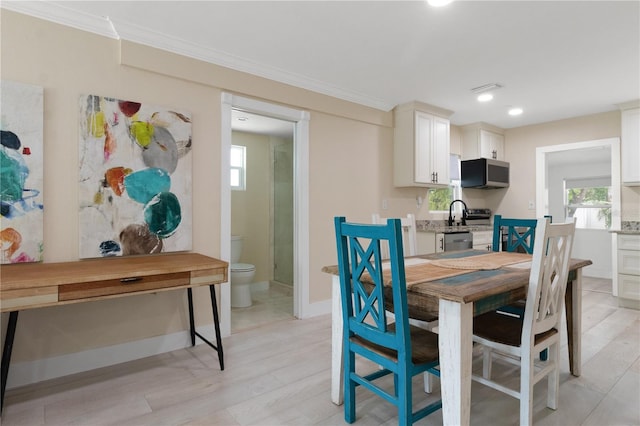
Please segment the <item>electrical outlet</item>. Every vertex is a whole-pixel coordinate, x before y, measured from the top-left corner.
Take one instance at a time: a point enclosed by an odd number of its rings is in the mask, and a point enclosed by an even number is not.
[[[528,203],[528,209],[531,210],[535,210],[535,204],[533,200],[529,200]]]
[[[388,201],[387,199],[383,199],[382,202],[382,210],[387,210],[388,208]]]

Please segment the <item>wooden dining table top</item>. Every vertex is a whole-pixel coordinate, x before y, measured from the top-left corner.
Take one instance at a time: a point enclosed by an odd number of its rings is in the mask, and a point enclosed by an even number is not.
[[[411,317],[430,321],[438,318],[438,300],[443,299],[460,303],[474,303],[474,315],[492,310],[526,297],[527,288],[530,272],[531,255],[521,253],[501,252],[488,252],[484,250],[464,250],[415,256],[405,258],[405,271],[407,286],[407,298]],[[580,268],[593,264],[590,260],[570,259],[570,275]],[[334,275],[338,275],[338,265],[324,266],[321,271]]]

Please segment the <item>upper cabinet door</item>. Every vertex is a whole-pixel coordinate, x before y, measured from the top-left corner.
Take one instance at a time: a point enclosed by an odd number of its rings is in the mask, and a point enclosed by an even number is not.
[[[499,160],[504,161],[504,136],[500,134],[488,130],[480,129],[480,147],[481,157],[486,158]]]
[[[481,158],[493,159],[505,161],[505,141],[504,136],[501,132],[502,130],[486,123],[477,123],[462,127],[462,159],[465,160]]]
[[[622,119],[621,128],[621,164],[622,184],[636,186],[640,185],[640,108],[624,109],[621,114]]]
[[[435,173],[436,183],[444,185],[449,185],[450,181],[450,172],[449,168],[450,164],[450,120],[435,116],[433,117],[434,125],[432,147],[432,171]]]
[[[394,132],[394,186],[399,187],[440,187],[449,185],[450,124],[448,119],[442,116],[416,108],[416,106],[429,107],[425,104],[414,102],[396,107],[394,114],[395,123]],[[451,112],[435,107],[430,107],[434,110],[448,116]]]
[[[415,135],[414,150],[415,154],[414,163],[414,183],[427,184],[433,183],[432,158],[432,137],[434,129],[434,116],[420,112],[415,112]]]

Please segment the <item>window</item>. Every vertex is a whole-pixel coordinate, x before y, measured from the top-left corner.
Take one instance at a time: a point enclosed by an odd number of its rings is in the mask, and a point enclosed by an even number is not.
[[[246,188],[246,147],[244,146],[232,145],[230,155],[230,182],[232,190],[240,190],[244,191]]]
[[[454,200],[460,198],[461,194],[460,167],[460,156],[451,153],[450,158],[450,186],[446,188],[429,189],[428,193],[429,211],[432,212],[447,212],[448,214],[450,203]],[[457,202],[454,207],[456,212],[461,213],[461,204]]]
[[[572,179],[565,179],[565,214],[567,219],[576,218],[576,227],[586,229],[610,229],[611,225],[611,181],[610,177],[598,177],[594,178]]]

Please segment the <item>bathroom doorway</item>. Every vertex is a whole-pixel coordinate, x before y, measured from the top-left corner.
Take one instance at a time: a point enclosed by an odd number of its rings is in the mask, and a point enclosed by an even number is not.
[[[235,155],[231,165],[234,175],[231,194],[231,235],[241,236],[242,246],[240,259],[231,261],[254,266],[254,276],[250,285],[250,299],[236,287],[234,263],[232,263],[230,276],[232,289],[231,333],[293,317],[293,138],[294,126],[292,122],[234,109],[232,113],[232,151]],[[243,161],[238,160],[243,155]]]
[[[309,113],[304,111],[226,93],[221,96],[221,205],[221,238],[220,255],[222,259],[230,259],[231,225],[232,221],[230,179],[230,153],[232,142],[232,114],[233,110],[286,121],[293,126],[292,160],[293,188],[292,202],[293,206],[292,223],[293,240],[292,244],[293,270],[292,290],[293,296],[293,317],[304,318],[310,315],[311,307],[309,301],[309,177]],[[231,335],[231,320],[230,283],[220,285],[220,308],[221,330],[223,336]]]

